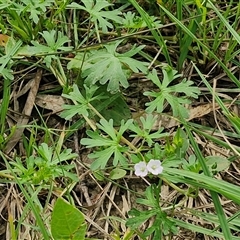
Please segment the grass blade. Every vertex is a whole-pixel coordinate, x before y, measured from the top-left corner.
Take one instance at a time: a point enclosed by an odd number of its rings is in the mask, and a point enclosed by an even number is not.
[[[219,220],[225,239],[232,239],[231,231],[230,230],[228,225],[227,220],[217,193],[217,191],[214,191],[211,187],[210,192]],[[197,158],[199,161],[205,175],[209,177],[211,177],[211,174],[205,162],[205,160],[199,148],[194,139],[190,129],[185,120],[183,120],[184,124],[184,126],[187,132],[191,143]],[[189,175],[192,172],[188,172]],[[240,192],[240,187],[239,190]]]
[[[230,79],[240,88],[240,83],[239,81],[234,75],[220,59],[203,43],[180,21],[164,7],[160,5],[160,6],[172,20],[178,24],[183,30],[185,32],[195,41],[201,46],[203,47],[203,49],[207,51],[211,57],[215,59],[217,62],[223,69],[227,74]]]
[[[159,30],[153,28],[155,27],[151,21],[149,16],[137,2],[136,0],[129,0],[132,4],[137,10],[146,23],[148,27],[151,31],[151,32],[159,46],[162,47],[163,53],[166,59],[167,63],[171,66],[172,66],[171,59],[169,55],[167,47],[165,42]]]

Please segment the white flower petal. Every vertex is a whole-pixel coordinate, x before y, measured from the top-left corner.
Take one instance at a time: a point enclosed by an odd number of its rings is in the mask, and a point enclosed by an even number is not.
[[[158,175],[162,173],[163,169],[162,165],[161,167],[161,162],[160,160],[156,160],[152,159],[148,162],[147,166],[147,170],[151,173],[155,175]]]
[[[135,175],[138,176],[144,177],[147,176],[148,172],[146,163],[142,161],[136,164],[135,165],[134,167],[135,171]]]

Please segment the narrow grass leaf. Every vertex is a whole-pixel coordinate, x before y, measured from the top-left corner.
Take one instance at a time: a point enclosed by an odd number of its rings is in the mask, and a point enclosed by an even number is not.
[[[178,226],[189,230],[197,233],[201,233],[209,236],[216,237],[219,239],[225,239],[222,233],[218,232],[213,232],[213,231],[196,225],[188,223],[189,222],[179,220],[179,219],[174,218],[173,220]],[[228,239],[230,240],[239,240],[239,237],[230,236],[232,237],[230,238]]]
[[[2,152],[0,150],[0,155],[4,161],[7,167],[7,169],[9,169],[11,170],[11,174],[14,176],[14,180],[18,185],[22,193],[26,199],[28,204],[31,206],[31,210],[32,210],[36,219],[37,224],[42,234],[44,239],[46,240],[50,240],[49,234],[43,221],[43,220],[40,215],[38,207],[35,204],[32,199],[32,198],[26,190],[24,186],[20,181],[16,175],[13,171],[10,165]]]
[[[216,191],[215,191],[210,188],[210,191],[215,208],[219,219],[220,223],[225,239],[231,239],[232,235],[231,236],[231,232],[227,223],[227,221],[223,208],[219,199],[218,193],[220,192]],[[187,124],[188,123],[184,120],[185,121],[184,125],[189,137],[190,141],[195,152],[196,156],[199,160],[201,166],[205,175],[209,177],[211,176],[211,174],[207,166],[204,158],[197,144],[194,139],[191,131]]]
[[[180,21],[170,12],[164,7],[161,4],[160,6],[168,16],[182,28],[184,32],[185,32],[195,41],[201,46],[203,47],[203,49],[207,51],[211,57],[215,59],[217,62],[223,69],[227,74],[230,79],[240,88],[240,82],[228,68],[222,61],[222,60],[217,57],[214,53],[213,51],[212,51],[203,43]]]
[[[216,13],[221,20],[232,35],[238,43],[239,45],[240,43],[240,36],[238,32],[237,34],[237,31],[232,28],[232,27],[224,16],[223,16],[212,2],[213,1],[209,1],[209,0],[207,2]]]
[[[159,46],[161,47],[164,55],[168,64],[171,66],[172,66],[171,59],[168,52],[168,49],[164,40],[159,30],[154,29],[155,26],[153,22],[147,12],[145,12],[141,6],[140,6],[136,0],[129,0],[131,3],[137,10],[146,23],[148,27],[151,31],[151,32]]]

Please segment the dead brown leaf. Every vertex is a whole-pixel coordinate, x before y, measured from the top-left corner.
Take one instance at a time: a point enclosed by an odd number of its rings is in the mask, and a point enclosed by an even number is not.
[[[156,115],[158,116],[157,120],[153,126],[152,125],[152,130],[156,130],[160,128],[161,127],[167,128],[171,128],[179,125],[180,123],[178,120],[173,117],[171,117],[171,113],[165,114],[161,114],[153,113],[154,117]],[[194,107],[190,107],[189,110],[189,118],[186,120],[188,121],[205,116],[206,115],[213,111],[213,104],[211,103],[207,103],[209,104],[205,104]],[[148,116],[147,115],[147,113],[133,113],[133,119],[136,119],[138,122],[139,117],[143,116],[144,117]],[[221,107],[216,104],[214,107],[215,110],[219,109]],[[229,106],[229,104],[224,105],[227,106]]]
[[[7,144],[4,150],[6,154],[9,154],[11,151],[19,141],[20,140],[22,135],[25,128],[23,126],[27,124],[29,120],[30,119],[26,116],[30,116],[34,105],[35,100],[38,90],[39,86],[42,76],[42,70],[39,69],[36,74],[33,84],[31,84],[31,86],[25,105],[23,110],[23,114],[19,119],[17,122],[17,128],[16,130],[10,139],[10,140]]]
[[[53,111],[53,113],[59,114],[63,109],[62,107],[65,103],[64,99],[60,96],[54,95],[42,94],[38,94],[36,97],[35,101],[36,105],[37,105],[42,108],[45,109]]]

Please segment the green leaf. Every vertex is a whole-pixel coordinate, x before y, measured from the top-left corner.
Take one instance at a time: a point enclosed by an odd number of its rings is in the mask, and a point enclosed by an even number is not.
[[[160,29],[156,29],[156,25],[157,26],[155,22],[153,22],[153,19],[149,16],[148,12],[143,9],[140,5],[137,0],[128,0],[128,2],[132,4],[136,9],[140,15],[147,25],[148,28],[151,32],[152,36],[153,36],[155,41],[162,50],[163,55],[164,55],[166,60],[169,65],[173,65],[171,63],[171,59],[169,54],[169,50],[165,41],[161,33]]]
[[[95,178],[99,181],[104,181],[105,180],[103,171],[101,170],[97,170],[99,171],[94,171],[93,174]]]
[[[35,146],[34,147],[39,156],[35,156],[31,155],[30,157],[26,158],[26,162],[23,163],[20,158],[16,158],[15,161],[10,162],[11,165],[14,166],[13,171],[18,175],[21,182],[28,184],[39,184],[48,183],[56,178],[61,177],[69,178],[76,183],[78,180],[77,175],[69,170],[73,169],[75,166],[72,164],[66,164],[60,165],[59,163],[76,158],[78,154],[72,153],[72,149],[66,149],[59,153],[56,153],[56,149],[53,150],[53,148],[48,146],[46,143],[42,143],[39,147]]]
[[[14,78],[13,74],[12,76],[12,71],[10,68],[12,64],[11,58],[12,60],[12,58],[17,52],[20,48],[22,44],[22,41],[20,40],[17,42],[14,41],[14,39],[10,38],[7,43],[6,48],[6,55],[0,57],[0,75],[4,75],[2,76],[6,79],[13,80]],[[7,83],[6,80],[5,83]]]
[[[123,18],[122,23],[125,28],[132,29],[136,29],[143,28],[147,27],[147,24],[144,19],[138,16],[134,16],[137,14],[134,12],[128,11],[127,13],[123,13],[124,19]],[[148,17],[150,18],[149,20],[157,27],[163,26],[159,23],[161,22],[156,18],[158,17],[150,16]]]
[[[10,2],[1,2],[0,5],[0,10],[4,9],[8,7],[13,3]]]
[[[184,118],[188,118],[188,110],[183,105],[191,103],[189,97],[197,98],[200,92],[198,88],[191,86],[193,82],[185,79],[181,80],[181,82],[175,85],[169,86],[173,80],[177,78],[182,75],[177,74],[177,71],[173,69],[169,66],[162,68],[163,74],[163,79],[162,84],[158,77],[157,72],[154,68],[152,72],[148,74],[148,78],[152,80],[154,84],[159,87],[159,92],[144,92],[144,95],[149,96],[155,98],[154,100],[146,104],[147,108],[146,111],[151,113],[156,110],[157,112],[161,113],[163,112],[165,103],[168,102],[171,107],[173,112],[173,116],[178,117],[176,116],[181,116]],[[179,93],[182,96],[178,96]]]
[[[226,115],[227,117],[230,121],[234,127],[238,134],[240,134],[240,118],[234,114],[231,114],[233,115],[227,113]]]
[[[113,169],[110,173],[109,178],[113,180],[119,179],[123,178],[126,174],[126,170],[118,168]]]
[[[146,221],[153,216],[157,214],[156,213],[155,209],[150,210],[146,211],[139,211],[135,209],[131,209],[128,214],[133,217],[128,218],[126,222],[126,226],[132,228],[130,229],[135,229],[137,228]]]
[[[117,143],[118,141],[117,137],[116,132],[113,126],[113,120],[111,119],[108,121],[107,121],[104,119],[100,119],[100,124],[97,124],[97,127],[109,135],[112,139],[113,140]]]
[[[86,230],[87,226],[83,215],[79,210],[60,198],[58,198],[54,207],[52,215],[51,226],[51,231],[54,239],[57,240],[84,240],[85,238]]]
[[[20,57],[22,56],[26,56],[31,57],[33,55],[40,54],[44,52],[49,50],[48,47],[42,45],[38,47],[28,45],[24,45],[26,46],[21,47],[17,53],[17,57],[20,56]]]
[[[78,114],[83,114],[81,115],[88,116],[89,114],[89,108],[88,104],[92,101],[96,99],[96,98],[100,99],[104,98],[100,96],[99,95],[94,97],[93,95],[98,88],[97,86],[93,86],[89,88],[85,85],[84,86],[85,90],[85,94],[83,95],[79,90],[77,85],[75,83],[73,86],[73,91],[67,94],[62,94],[62,96],[68,99],[72,100],[75,105],[63,105],[63,107],[64,111],[60,114],[61,117],[66,119],[67,120],[71,119],[74,116]]]
[[[55,153],[52,159],[52,164],[57,164],[64,161],[70,160],[77,157],[79,155],[75,153],[72,153],[72,149],[65,149],[59,154],[57,154]]]
[[[39,20],[39,16],[47,11],[47,7],[51,6],[52,3],[54,3],[54,0],[35,1],[27,0],[22,0],[21,3],[21,4],[16,3],[12,3],[16,6],[15,7],[19,13],[19,14],[27,12],[30,13],[30,19],[32,19],[33,20],[35,24],[37,24]]]
[[[99,81],[103,85],[108,82],[108,86],[107,90],[113,93],[118,92],[120,85],[127,89],[129,85],[127,78],[130,76],[131,72],[137,73],[140,71],[147,74],[147,69],[146,64],[131,57],[139,52],[144,46],[135,47],[134,45],[132,49],[125,53],[119,54],[116,50],[118,46],[122,41],[117,41],[115,43],[103,46],[106,48],[96,51],[92,51],[88,59],[86,59],[83,65],[82,73],[82,77],[85,78],[85,83],[88,85],[93,85]]]
[[[86,58],[87,59],[90,57],[91,53],[89,52],[78,52],[75,57],[68,62],[67,67],[68,71],[70,69],[77,69],[81,67],[79,66],[83,66],[83,69],[87,69],[87,68],[91,67],[91,64],[86,62]],[[84,61],[84,66],[83,64]]]
[[[90,14],[90,18],[92,22],[93,22],[102,29],[103,32],[107,32],[108,28],[113,28],[113,25],[107,20],[111,20],[117,23],[121,23],[123,19],[119,16],[121,13],[121,11],[116,9],[111,11],[108,11],[104,9],[112,5],[105,0],[98,1],[88,0],[82,0],[82,1],[85,6],[85,7],[74,2],[67,6],[70,8],[77,9],[78,9],[86,11]]]
[[[91,165],[91,170],[104,169],[111,156],[112,156],[115,150],[115,148],[116,147],[112,146],[108,148],[105,148],[107,149],[101,151],[97,151],[88,155],[89,158],[95,159],[93,163]]]
[[[99,136],[99,132],[94,132],[90,130],[85,131],[90,138],[82,138],[81,140],[81,144],[86,145],[87,145],[87,148],[97,147],[104,146],[111,146],[113,142],[111,139],[104,137],[100,135]]]
[[[210,169],[215,172],[220,172],[227,169],[229,167],[230,163],[230,161],[226,160],[228,159],[220,156],[207,156],[206,159],[206,164],[208,167]]]
[[[63,36],[63,35],[60,31],[56,32],[55,30],[50,30],[52,31],[43,31],[43,33],[40,33],[43,37],[45,40],[47,44],[47,46],[44,45],[39,43],[36,41],[31,41],[31,42],[34,46],[35,47],[31,47],[31,52],[35,52],[39,54],[44,54],[55,53],[59,50],[60,51],[68,51],[72,49],[72,47],[67,47],[63,46],[64,44],[69,42],[70,41],[67,36]],[[50,55],[46,55],[44,58],[45,64],[46,62],[47,67],[50,67],[52,60],[59,58],[54,54]]]
[[[38,147],[36,147],[38,153],[45,161],[49,161],[49,163],[52,159],[52,156],[53,152],[51,147],[47,147],[49,146],[45,143],[43,143]]]
[[[106,121],[105,119],[101,119],[100,124],[96,124],[99,130],[100,130],[108,135],[106,136],[97,131],[93,132],[94,131],[87,131],[87,133],[90,138],[85,138],[81,139],[81,144],[85,145],[89,148],[96,147],[101,147],[89,155],[89,158],[95,159],[91,165],[91,169],[94,170],[100,169],[104,169],[111,157],[113,157],[113,166],[117,166],[119,162],[122,166],[126,166],[127,161],[126,157],[122,154],[128,150],[128,148],[120,144],[123,133],[127,130],[129,126],[132,122],[132,120],[128,120],[126,123],[122,121],[118,132],[114,129],[113,124],[113,120]]]
[[[198,174],[193,172],[172,168],[173,167],[170,168],[164,167],[163,177],[167,177],[165,178],[170,181],[173,179],[176,182],[181,183],[190,184],[194,186],[199,187],[210,190],[223,195],[227,198],[231,200],[232,200],[238,204],[240,204],[239,193],[240,195],[240,187],[222,180],[211,178],[213,177],[202,175],[204,174]]]
[[[66,35],[65,37],[61,31],[56,32],[55,30],[50,30],[52,31],[43,31],[43,33],[40,33],[46,41],[47,45],[54,51],[60,50],[63,51],[68,51],[72,49],[72,47],[66,47],[63,45],[71,41],[70,40]]]
[[[161,133],[163,130],[163,128],[159,128],[158,131],[151,133],[152,131],[152,127],[156,122],[158,117],[157,114],[154,118],[152,114],[148,114],[146,118],[140,117],[141,125],[140,127],[137,122],[131,124],[129,127],[130,130],[136,133],[136,134],[129,135],[132,137],[141,137],[147,142],[149,147],[154,143],[153,139],[166,137],[167,136],[170,134],[166,133]]]

